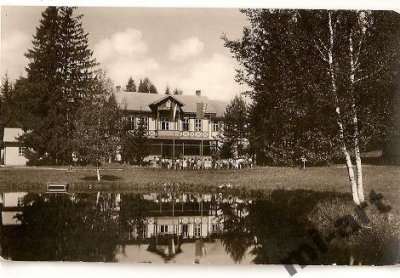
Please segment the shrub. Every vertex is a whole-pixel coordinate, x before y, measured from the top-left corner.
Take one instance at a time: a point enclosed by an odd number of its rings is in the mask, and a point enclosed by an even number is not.
[[[319,256],[317,263],[323,263],[335,261],[339,264],[368,264],[381,265],[394,264],[399,262],[400,254],[399,219],[398,215],[390,211],[386,213],[382,213],[374,205],[369,205],[364,209],[356,207],[351,200],[335,199],[319,202],[312,211],[307,216],[307,220],[314,226],[321,236],[327,243],[328,248],[326,253]],[[355,222],[350,223],[352,227],[345,232],[339,227],[345,222],[350,220]],[[364,211],[368,221],[363,220],[362,213],[357,213],[357,209]],[[326,239],[330,236],[333,238],[331,241]]]

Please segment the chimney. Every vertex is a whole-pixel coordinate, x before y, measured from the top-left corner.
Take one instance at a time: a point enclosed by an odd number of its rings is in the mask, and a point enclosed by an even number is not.
[[[196,90],[195,94],[197,97],[201,97],[201,90]]]
[[[121,86],[116,86],[116,92],[120,92],[121,90]]]

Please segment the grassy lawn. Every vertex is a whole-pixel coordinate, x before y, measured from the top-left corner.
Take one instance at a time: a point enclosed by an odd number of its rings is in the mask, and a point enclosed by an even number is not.
[[[107,167],[100,172],[105,179],[99,183],[95,179],[95,168],[90,168],[75,167],[71,172],[64,168],[34,167],[14,168],[4,167],[0,168],[0,191],[16,191],[21,190],[44,191],[47,182],[69,182],[73,191],[86,191],[90,188],[92,189],[128,191],[143,190],[152,190],[162,188],[163,184],[179,184],[182,189],[191,190],[216,188],[221,185],[231,184],[233,188],[269,191],[276,189],[305,189],[317,191],[333,191],[345,193],[349,192],[349,187],[346,169],[341,165],[335,165],[327,167],[312,167],[302,170],[298,168],[282,167],[257,167],[253,169],[233,170],[211,170],[177,171],[120,165],[112,167]],[[392,166],[364,165],[365,192],[368,194],[372,189],[392,198],[400,198],[400,166]]]

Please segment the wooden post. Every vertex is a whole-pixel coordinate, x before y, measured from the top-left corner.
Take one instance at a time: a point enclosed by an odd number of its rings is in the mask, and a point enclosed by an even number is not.
[[[156,118],[157,116],[156,121],[156,126],[157,136],[158,134],[158,130],[160,129],[159,124],[159,111],[157,107],[157,113]]]
[[[172,157],[174,160],[175,158],[175,139],[173,139],[173,148],[172,152],[173,150]]]
[[[183,158],[185,154],[184,141],[182,144],[182,152],[183,150],[182,154]]]
[[[163,145],[162,140],[160,144],[161,148],[161,159],[163,156]]]

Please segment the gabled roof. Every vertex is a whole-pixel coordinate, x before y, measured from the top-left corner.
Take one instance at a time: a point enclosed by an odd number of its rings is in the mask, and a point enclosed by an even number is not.
[[[150,109],[152,106],[156,106],[164,101],[168,99],[172,99],[176,101],[179,105],[179,106],[183,106],[184,105],[181,100],[180,100],[173,96],[175,95],[165,95],[159,99],[155,101],[150,104],[149,105]]]
[[[18,142],[18,137],[19,137],[24,134],[23,130],[20,128],[4,128],[3,142],[7,143],[13,143]]]
[[[207,104],[206,114],[214,114],[218,117],[222,117],[224,113],[227,104],[223,101],[215,100],[211,100],[207,97],[203,96],[189,95],[170,95],[152,94],[133,92],[119,92],[115,95],[117,101],[121,108],[129,111],[142,112],[151,112],[150,105],[159,103],[169,97],[172,97],[183,105],[181,108],[185,113],[196,113],[197,109],[197,103],[203,103]]]

